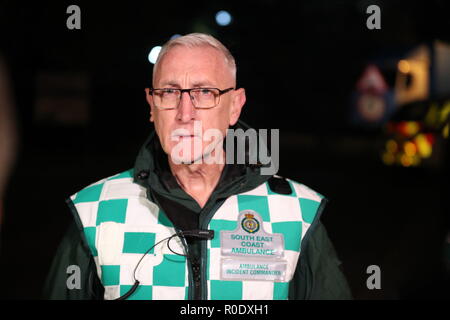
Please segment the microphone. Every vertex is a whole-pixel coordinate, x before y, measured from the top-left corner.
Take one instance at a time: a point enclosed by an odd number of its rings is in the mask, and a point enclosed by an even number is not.
[[[214,230],[196,229],[192,230],[189,230],[183,231],[180,233],[184,236],[189,236],[196,237],[201,239],[210,240],[214,238]]]

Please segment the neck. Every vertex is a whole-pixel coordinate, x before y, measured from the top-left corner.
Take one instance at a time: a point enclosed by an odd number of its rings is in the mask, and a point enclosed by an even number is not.
[[[218,183],[224,167],[223,161],[220,163],[215,163],[209,164],[205,163],[195,164],[176,164],[171,161],[169,156],[169,165],[173,175],[174,175],[182,189],[196,200],[200,207],[204,207],[204,206]]]

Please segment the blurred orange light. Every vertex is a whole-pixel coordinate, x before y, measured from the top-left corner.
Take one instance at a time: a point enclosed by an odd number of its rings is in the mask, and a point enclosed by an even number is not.
[[[409,73],[411,69],[411,67],[408,61],[406,60],[400,60],[398,64],[398,69],[403,73]]]
[[[417,148],[415,144],[409,141],[407,141],[403,146],[404,151],[407,156],[412,157],[416,154],[417,150]]]
[[[406,167],[407,167],[411,166],[412,162],[412,158],[405,154],[403,154],[400,159],[402,165]]]
[[[391,153],[395,153],[397,151],[398,147],[397,142],[391,139],[392,140],[388,140],[386,144],[386,150]]]
[[[407,135],[411,136],[415,134],[419,131],[419,126],[417,122],[413,121],[410,121],[405,123],[405,127],[404,128]]]

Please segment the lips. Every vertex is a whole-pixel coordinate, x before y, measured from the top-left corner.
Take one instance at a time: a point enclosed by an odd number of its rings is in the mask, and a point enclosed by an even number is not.
[[[196,138],[200,139],[202,138],[198,135],[192,134],[174,134],[171,136],[171,140],[174,141],[181,141],[189,139],[196,139]]]
[[[193,138],[198,136],[195,135],[174,135],[174,137],[185,138]]]

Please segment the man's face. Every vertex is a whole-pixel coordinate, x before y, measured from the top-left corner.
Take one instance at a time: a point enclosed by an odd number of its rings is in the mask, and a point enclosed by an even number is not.
[[[237,89],[221,95],[219,104],[215,107],[210,109],[196,109],[188,93],[183,93],[177,109],[164,110],[158,109],[154,104],[153,98],[147,90],[147,100],[151,108],[151,114],[150,121],[155,122],[155,128],[163,148],[169,156],[173,155],[174,148],[178,144],[191,145],[190,155],[186,152],[182,158],[182,162],[193,162],[208,153],[206,147],[222,141],[205,141],[205,131],[216,128],[225,137],[227,128],[237,122],[241,109],[245,102],[245,89]],[[154,77],[153,88],[175,88],[180,89],[208,87],[223,90],[235,86],[235,81],[222,53],[211,47],[188,48],[181,46],[176,46],[167,52],[161,61]],[[195,151],[193,146],[197,146]]]

